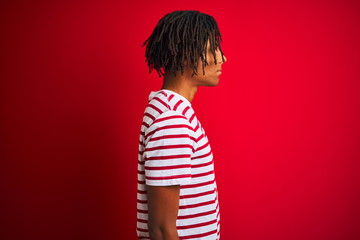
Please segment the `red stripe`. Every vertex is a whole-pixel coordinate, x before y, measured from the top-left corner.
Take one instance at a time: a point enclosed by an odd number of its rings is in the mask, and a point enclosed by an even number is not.
[[[186,106],[182,113],[184,116],[190,108],[189,106]]]
[[[199,142],[204,136],[204,134],[201,134],[196,140],[196,142]]]
[[[149,157],[145,159],[147,160],[166,160],[170,159],[183,158],[189,158],[192,156],[189,154],[183,154],[181,155],[171,155],[163,156],[159,156]]]
[[[137,209],[138,214],[139,213],[142,213],[147,214],[149,212],[146,210]]]
[[[187,128],[191,130],[192,130],[192,127],[185,124],[177,124],[173,125],[170,125],[159,127],[156,129],[150,132],[146,135],[145,136],[145,140],[147,139],[149,135],[151,135],[157,131],[165,129],[170,129],[174,128],[172,129],[181,128]]]
[[[216,199],[213,200],[205,202],[203,202],[195,204],[191,204],[187,205],[179,206],[179,209],[184,209],[193,208],[209,205],[214,204],[216,201]]]
[[[147,220],[137,218],[137,222],[146,223],[149,221]]]
[[[148,229],[137,228],[138,231],[143,232],[148,232]]]
[[[195,159],[207,157],[207,156],[211,155],[211,151],[210,151],[206,154],[195,157],[190,158],[192,159]]]
[[[150,114],[151,113],[146,112],[145,111],[144,116],[146,116],[150,118],[154,121],[155,119],[155,117]]]
[[[189,148],[193,150],[194,151],[193,145],[192,147],[190,144],[179,144],[177,145],[168,145],[158,146],[150,148],[146,148],[145,151],[147,152],[157,150],[169,149],[184,148]]]
[[[191,168],[191,164],[183,164],[185,165],[180,165],[164,166],[153,167],[145,166],[146,171],[147,170],[168,170],[172,169],[187,168]]]
[[[183,239],[187,239],[198,238],[207,236],[213,234],[217,233],[217,229],[206,233],[191,235],[184,236],[180,236],[178,237],[182,240]]]
[[[194,214],[179,216],[178,215],[177,219],[186,219],[198,217],[203,216],[209,215],[217,212],[215,211],[217,210],[210,210],[212,211],[205,212]]]
[[[180,134],[176,135],[167,135],[156,137],[151,138],[149,141],[150,143],[150,141],[154,141],[162,139],[178,138],[189,138],[195,142],[196,140],[195,138],[190,136],[187,134]]]
[[[212,200],[205,202],[198,203],[194,204],[179,206],[179,209],[186,209],[199,207],[213,204],[217,201],[216,200],[217,199]],[[148,201],[144,200],[137,199],[137,202],[144,204],[148,203],[146,202]],[[218,214],[219,215],[220,211]]]
[[[184,174],[182,175],[167,176],[159,177],[152,177],[146,176],[146,179],[151,180],[168,180],[180,178],[191,178],[191,174]]]
[[[201,183],[193,184],[185,185],[181,185],[180,188],[192,188],[204,186],[208,185],[213,184],[215,180],[211,180],[211,181]]]
[[[142,126],[143,125],[148,128],[149,126],[146,122],[142,122]]]
[[[138,190],[136,191],[140,194],[145,194],[148,193],[144,190]]]
[[[196,132],[198,130],[199,126],[199,122],[198,121],[196,128],[195,126],[194,132]]]
[[[171,99],[175,96],[173,94],[169,96],[168,100],[171,101]]]
[[[196,168],[208,166],[212,164],[213,164],[214,161],[213,160],[205,163],[199,164],[192,164],[192,168]]]
[[[138,174],[145,174],[145,171],[142,171],[138,170]]]
[[[151,108],[152,108],[161,114],[163,113],[160,109],[152,104],[147,105]]]
[[[170,116],[156,119],[153,123],[157,123],[163,121],[171,119],[181,118],[182,119],[186,119],[187,121],[187,118],[183,116],[179,115],[174,115],[176,116]]]
[[[195,111],[192,116],[191,116],[189,120],[190,122],[191,124],[195,116]]]
[[[147,200],[143,200],[137,199],[137,202],[143,204],[147,204]]]
[[[202,145],[202,146],[197,148],[197,152],[199,150],[201,150],[205,148],[209,145],[209,142],[205,143],[207,144]]]
[[[182,226],[177,226],[177,229],[185,229],[194,228],[201,227],[213,224],[217,222],[216,218],[215,220],[210,221],[202,223],[195,224]]]
[[[173,110],[176,111],[178,107],[183,101],[181,100],[179,100],[174,106]]]
[[[161,91],[159,92],[164,95],[166,98],[167,96],[167,94],[165,92]]]
[[[159,102],[167,108],[170,109],[169,105],[159,98],[157,97],[152,98],[156,100]]]
[[[191,176],[194,178],[201,177],[213,174],[214,171],[212,170],[204,173],[194,174]]]
[[[199,197],[202,196],[209,195],[215,193],[215,190],[209,190],[211,191],[201,192],[203,193],[192,194],[184,195],[180,196],[180,199],[191,198]]]

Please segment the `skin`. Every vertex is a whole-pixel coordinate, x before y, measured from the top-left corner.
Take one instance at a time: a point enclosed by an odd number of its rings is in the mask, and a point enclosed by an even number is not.
[[[168,186],[152,186],[146,185],[148,206],[148,227],[151,240],[177,240],[179,239],[176,227],[176,222],[179,208],[180,190],[180,185]],[[201,59],[197,68],[198,75],[191,76],[193,72],[192,68],[185,63],[185,67],[183,75],[178,71],[175,78],[171,72],[165,72],[165,74],[162,89],[166,89],[171,90],[185,97],[190,103],[195,95],[199,86],[216,86],[219,81],[221,67],[223,63],[220,51],[216,51],[217,64],[215,64],[214,58],[210,50],[210,43],[208,40],[207,57],[208,64],[205,68],[205,75],[203,75],[202,64]],[[227,58],[224,56],[225,62]]]
[[[205,68],[205,75],[203,75],[202,65],[203,66],[201,59],[199,62],[197,69],[197,75],[192,76],[193,72],[192,68],[185,63],[184,72],[182,76],[180,71],[176,72],[176,77],[174,77],[172,72],[165,72],[165,74],[162,89],[166,89],[171,90],[183,96],[190,102],[191,102],[195,95],[199,86],[217,86],[221,72],[217,72],[220,70],[223,63],[220,51],[215,51],[216,54],[217,64],[215,64],[214,58],[210,50],[210,43],[208,40],[207,49],[207,58],[208,64]],[[225,62],[227,60],[224,54]]]
[[[176,221],[179,207],[180,189],[180,185],[168,186],[152,186],[146,185],[147,191],[148,213],[148,228],[151,240],[177,240],[179,239],[176,227]]]

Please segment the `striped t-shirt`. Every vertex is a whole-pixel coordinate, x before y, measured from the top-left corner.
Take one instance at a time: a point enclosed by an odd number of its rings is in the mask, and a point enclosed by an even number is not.
[[[209,142],[205,132],[195,114],[190,102],[182,95],[166,89],[157,91],[152,91],[149,96],[149,101],[144,113],[140,136],[138,160],[137,214],[137,234],[139,239],[150,239],[147,226],[148,217],[146,188],[145,184],[155,186],[180,185],[180,192],[179,209],[176,223],[179,239],[202,239],[211,240],[220,239],[220,219],[217,188],[214,172],[213,156]]]

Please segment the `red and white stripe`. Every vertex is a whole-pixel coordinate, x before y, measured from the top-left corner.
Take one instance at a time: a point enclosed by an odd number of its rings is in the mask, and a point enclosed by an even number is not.
[[[179,239],[199,239],[214,240],[220,239],[220,218],[217,189],[214,171],[213,156],[207,136],[188,100],[182,96],[172,91],[163,89],[159,91],[154,91],[150,93],[148,105],[145,110],[140,135],[138,159],[138,180],[137,203],[137,233],[139,239],[150,239],[147,227],[147,201],[145,184],[156,186],[180,185],[180,194],[178,218],[176,223]]]

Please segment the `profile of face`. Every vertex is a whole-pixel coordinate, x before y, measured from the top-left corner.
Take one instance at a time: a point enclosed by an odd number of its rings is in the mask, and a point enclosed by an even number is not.
[[[227,60],[224,54],[224,60],[226,61],[223,61],[219,48],[215,51],[216,63],[215,65],[215,62],[213,54],[211,53],[210,46],[210,42],[208,39],[207,48],[207,60],[208,64],[204,67],[205,72],[205,76],[203,73],[203,64],[201,60],[202,59],[199,59],[199,63],[197,69],[197,74],[192,77],[194,81],[197,86],[216,86],[219,82],[219,78],[221,74],[222,66],[223,63],[227,61]]]

